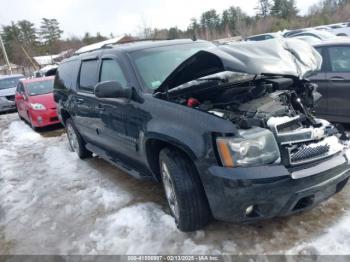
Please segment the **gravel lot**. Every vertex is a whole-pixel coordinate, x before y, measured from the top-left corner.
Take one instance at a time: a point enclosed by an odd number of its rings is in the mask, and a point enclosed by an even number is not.
[[[62,129],[51,129],[46,132],[37,133],[31,130],[28,125],[19,120],[17,114],[0,115],[0,254],[191,254],[279,254],[283,253],[298,254],[350,254],[350,185],[346,187],[343,192],[311,211],[290,217],[271,220],[252,225],[232,224],[215,222],[203,230],[194,233],[186,234],[178,231],[168,210],[161,185],[154,182],[139,181],[131,177],[97,157],[85,161],[79,160],[75,154],[69,151],[66,137]]]

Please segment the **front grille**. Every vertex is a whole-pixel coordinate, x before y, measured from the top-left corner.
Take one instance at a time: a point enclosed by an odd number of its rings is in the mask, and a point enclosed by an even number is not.
[[[290,157],[291,162],[292,164],[308,160],[317,158],[322,156],[329,152],[330,147],[327,143],[327,145],[322,145],[315,147],[311,147],[303,146],[297,149],[296,152],[291,152]]]
[[[14,101],[15,100],[15,96],[13,95],[9,96],[6,96],[6,99],[10,101]]]
[[[324,159],[333,155],[341,150],[341,146],[337,138],[332,133],[327,131],[327,128],[333,129],[335,128],[325,121],[321,122],[321,121],[313,125],[302,125],[306,117],[301,116],[299,117],[286,117],[278,119],[279,118],[272,119],[268,125],[273,132],[279,145],[281,156],[281,161],[285,166],[292,167],[309,163]]]
[[[58,121],[59,120],[58,117],[51,117],[50,120],[52,122]]]

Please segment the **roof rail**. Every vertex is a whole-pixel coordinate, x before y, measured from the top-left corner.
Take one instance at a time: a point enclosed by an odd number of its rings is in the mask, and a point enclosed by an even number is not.
[[[123,41],[119,43],[118,42],[114,43],[107,43],[85,51],[77,52],[77,51],[72,55],[75,56],[91,52],[106,48],[112,48],[113,46],[127,44],[137,42],[153,41],[157,41],[176,40],[182,40],[180,39],[172,39],[166,38],[162,39],[158,38],[145,38],[141,39],[132,39]],[[195,41],[197,40],[190,39],[190,40]],[[96,44],[98,44],[97,42]]]

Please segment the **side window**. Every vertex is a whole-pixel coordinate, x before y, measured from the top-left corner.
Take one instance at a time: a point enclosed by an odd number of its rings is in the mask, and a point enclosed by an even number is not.
[[[321,72],[326,72],[329,67],[327,64],[327,60],[325,55],[325,51],[324,48],[320,47],[315,47],[315,49],[322,57],[322,63]]]
[[[57,89],[76,89],[76,86],[79,69],[80,64],[80,60],[75,60],[66,62],[60,64],[57,70],[54,84],[54,88]]]
[[[24,91],[22,90],[23,88],[23,86],[21,82],[18,82],[16,90],[16,92],[21,93]]]
[[[102,62],[100,76],[100,82],[109,81],[115,81],[119,82],[124,88],[127,85],[127,81],[125,76],[121,68],[120,64],[116,61],[112,59],[103,59]]]
[[[79,87],[80,90],[88,92],[93,92],[94,87],[97,83],[97,76],[98,64],[98,60],[85,60],[87,61],[82,61],[80,72]]]
[[[329,55],[331,68],[332,72],[350,72],[350,46],[336,46],[334,47],[329,47]]]

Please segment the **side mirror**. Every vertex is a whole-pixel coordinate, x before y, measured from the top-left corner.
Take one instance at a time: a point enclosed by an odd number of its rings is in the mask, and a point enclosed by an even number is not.
[[[123,98],[130,99],[132,95],[132,88],[130,87],[123,87],[119,82],[115,81],[106,81],[97,84],[94,89],[95,96],[99,98]]]

